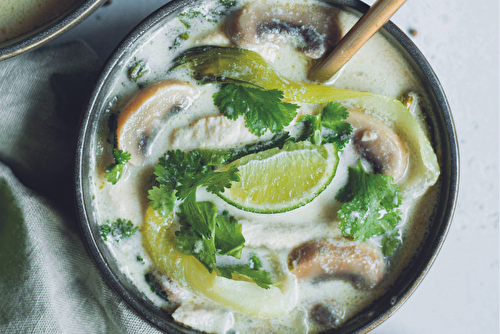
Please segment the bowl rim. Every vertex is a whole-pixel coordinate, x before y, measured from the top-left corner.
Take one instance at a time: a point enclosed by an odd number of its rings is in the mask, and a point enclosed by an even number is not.
[[[449,176],[442,187],[447,189],[446,198],[440,202],[444,207],[444,211],[438,213],[441,217],[438,231],[434,233],[437,237],[429,241],[426,236],[422,245],[429,246],[419,251],[418,256],[417,275],[407,273],[401,276],[409,275],[411,279],[402,285],[400,296],[395,300],[386,296],[384,302],[390,304],[383,312],[361,326],[342,326],[331,333],[349,333],[353,331],[359,333],[366,333],[378,326],[395,313],[413,293],[420,284],[429,271],[443,245],[450,228],[457,203],[459,186],[459,149],[456,128],[444,90],[429,63],[413,42],[393,22],[389,21],[381,29],[386,37],[390,36],[411,58],[430,85],[428,91],[433,93],[438,107],[438,112],[442,119],[445,133],[440,135],[442,143],[448,144],[448,157],[442,156],[442,164],[446,165]],[[83,158],[85,142],[91,127],[90,120],[95,108],[99,103],[98,99],[108,77],[129,49],[139,39],[151,28],[164,18],[178,9],[198,0],[173,0],[152,13],[134,28],[120,43],[107,60],[97,81],[81,121],[77,140],[75,166],[75,197],[78,218],[86,247],[107,282],[133,310],[152,325],[165,332],[176,333],[193,332],[183,326],[178,327],[176,322],[167,324],[164,317],[160,317],[135,298],[121,283],[100,251],[90,225],[85,204],[85,195],[83,189],[84,162]],[[371,7],[359,0],[325,0],[333,4],[339,5],[363,14]],[[414,270],[414,263],[409,263],[407,267]],[[346,324],[352,323],[356,318],[349,320]]]
[[[15,38],[0,43],[0,61],[7,59],[32,50],[50,41],[66,32],[81,22],[101,6],[101,5],[108,0],[84,0],[81,4],[74,6],[48,22],[30,31],[26,32]]]

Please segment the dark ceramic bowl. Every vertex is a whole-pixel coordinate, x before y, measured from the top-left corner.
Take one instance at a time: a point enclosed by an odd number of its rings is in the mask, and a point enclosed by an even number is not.
[[[80,3],[76,5],[35,29],[27,32],[17,37],[0,43],[0,61],[31,50],[36,48],[61,35],[82,21],[103,4],[107,0],[82,0]]]
[[[451,223],[458,192],[459,165],[457,138],[449,106],[442,88],[435,74],[424,57],[406,35],[389,21],[380,32],[401,52],[423,84],[432,107],[426,115],[432,142],[438,156],[441,172],[439,180],[440,193],[431,220],[428,231],[418,252],[388,291],[369,307],[334,332],[338,334],[356,332],[365,333],[373,329],[392,315],[406,301],[421,282],[433,263],[443,244]],[[122,68],[131,54],[149,35],[153,31],[170,17],[175,17],[179,10],[193,1],[179,0],[169,3],[148,17],[129,34],[109,59],[97,83],[84,116],[79,133],[76,160],[76,199],[78,214],[85,241],[89,251],[110,286],[128,303],[130,307],[156,327],[168,333],[189,333],[194,332],[175,322],[167,313],[156,307],[130,282],[118,268],[106,245],[102,242],[92,209],[92,201],[89,184],[89,170],[92,158],[91,142],[106,108],[106,101],[113,79]],[[365,13],[369,7],[358,0],[334,0],[329,2],[352,12]]]

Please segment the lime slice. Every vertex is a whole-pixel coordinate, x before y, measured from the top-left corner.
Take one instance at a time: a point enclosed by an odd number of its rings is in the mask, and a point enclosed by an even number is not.
[[[301,142],[297,143],[289,142],[281,149],[275,148],[243,157],[228,166],[234,165],[238,167],[241,180],[218,195],[225,201],[243,210],[260,213],[276,213],[288,211],[308,203],[321,193],[331,181],[335,173],[338,162],[338,156],[336,150],[332,144],[321,146],[314,145],[309,142]]]

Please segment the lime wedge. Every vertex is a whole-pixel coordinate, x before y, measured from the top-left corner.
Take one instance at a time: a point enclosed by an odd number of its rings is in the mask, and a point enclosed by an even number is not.
[[[336,150],[332,144],[321,146],[314,145],[309,142],[289,142],[281,149],[275,148],[246,156],[227,166],[235,165],[238,167],[241,180],[218,195],[225,201],[243,210],[260,213],[276,213],[288,211],[304,205],[310,202],[324,190],[331,181],[335,173],[338,162],[338,156]]]

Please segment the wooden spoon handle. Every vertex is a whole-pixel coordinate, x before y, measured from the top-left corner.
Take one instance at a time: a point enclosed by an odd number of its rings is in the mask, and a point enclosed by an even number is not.
[[[309,80],[323,82],[328,80],[347,63],[348,60],[376,33],[403,4],[407,0],[377,0],[371,7],[367,13],[357,22],[341,40],[335,48],[327,57],[327,58],[311,69],[309,73]]]

